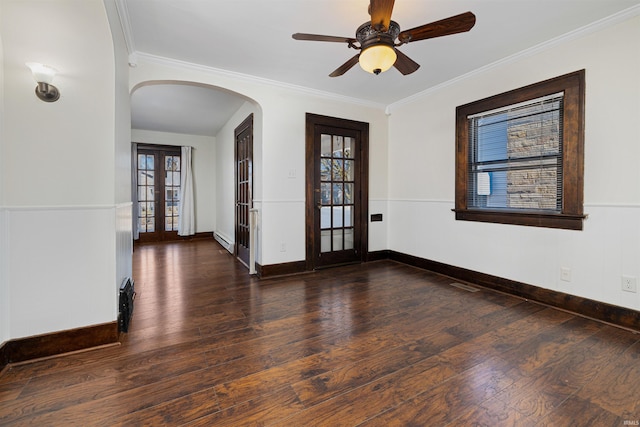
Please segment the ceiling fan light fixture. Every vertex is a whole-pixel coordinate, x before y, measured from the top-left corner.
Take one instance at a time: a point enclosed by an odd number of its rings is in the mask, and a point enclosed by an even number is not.
[[[375,44],[369,47],[368,47],[361,52],[359,56],[359,63],[362,69],[368,72],[376,75],[386,71],[393,66],[397,59],[397,55],[393,47],[385,44]]]

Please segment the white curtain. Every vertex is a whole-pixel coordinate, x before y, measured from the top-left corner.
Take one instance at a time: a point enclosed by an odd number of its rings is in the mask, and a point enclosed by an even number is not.
[[[133,239],[138,241],[139,237],[139,221],[138,217],[139,209],[138,204],[137,167],[137,143],[132,142],[132,163],[131,161],[132,181],[131,195],[132,201],[132,223]]]
[[[183,236],[195,235],[195,219],[194,206],[193,183],[191,159],[192,155],[192,148],[183,146],[181,149],[181,178],[180,197],[178,209],[179,213],[178,235]]]

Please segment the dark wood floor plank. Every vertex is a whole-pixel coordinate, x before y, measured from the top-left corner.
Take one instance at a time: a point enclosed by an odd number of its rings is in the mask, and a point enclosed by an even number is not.
[[[160,426],[167,425],[172,426],[182,425],[202,419],[208,415],[218,413],[220,409],[217,403],[217,399],[213,388],[208,388],[171,400],[121,416],[117,416],[117,420],[113,420],[112,426],[132,427],[133,426]]]
[[[35,378],[24,388],[21,394],[22,400],[35,402],[25,407],[20,400],[0,405],[0,424],[4,421],[1,415],[6,412],[25,418],[34,419],[47,418],[49,414],[71,406],[91,406],[95,401],[116,400],[125,393],[130,393],[134,390],[146,391],[152,397],[154,393],[154,386],[162,387],[164,382],[179,381],[194,375],[200,375],[207,364],[203,357],[177,358],[173,357],[163,363],[161,355],[146,355],[145,359],[131,360],[132,364],[128,365],[121,360],[92,368],[84,367],[80,370],[65,370],[63,375],[56,373]]]
[[[20,394],[28,382],[28,380],[23,380],[23,381],[11,383],[6,383],[0,384],[0,402],[5,402],[13,400],[17,398]]]
[[[131,388],[126,384],[122,384],[118,393],[110,393],[103,398],[99,390],[100,384],[93,388],[86,388],[88,397],[70,401],[64,407],[53,407],[46,410],[38,406],[28,414],[20,414],[23,422],[33,425],[86,425],[88,419],[92,425],[111,425],[131,413],[188,395],[211,387],[212,385],[204,370],[197,370],[139,387]],[[211,405],[217,405],[216,401]]]
[[[435,357],[423,359],[402,365],[385,377],[386,371],[381,371],[379,376],[373,375],[360,381],[367,384],[362,395],[370,396],[369,389],[384,390],[389,389],[397,391],[396,395],[382,394],[379,402],[369,397],[361,397],[359,389],[348,395],[340,396],[332,401],[327,399],[338,393],[332,392],[331,387],[338,388],[343,392],[348,392],[350,388],[340,388],[341,376],[346,374],[340,371],[324,374],[309,380],[313,385],[300,383],[293,387],[300,390],[303,403],[310,405],[324,399],[313,396],[313,391],[320,392],[326,387],[325,402],[287,421],[296,425],[309,422],[313,423],[310,419],[322,418],[323,412],[331,412],[331,408],[334,404],[339,407],[348,407],[347,413],[342,412],[323,421],[330,424],[339,420],[347,420],[354,423],[363,421],[363,418],[348,418],[354,412],[358,412],[355,408],[363,407],[361,411],[370,411],[369,404],[373,407],[384,408],[389,402],[408,399],[424,391],[424,387],[428,387],[451,378],[457,373],[467,370],[501,352],[487,344],[492,340],[488,332],[511,324],[505,315],[501,318],[492,314],[488,315],[494,322],[464,322],[464,339],[452,335],[450,331],[437,332],[432,336],[420,340],[419,345],[423,354],[435,353]],[[525,319],[545,309],[538,306],[526,305],[521,312],[511,313],[512,321]],[[555,327],[559,322],[573,318],[569,316],[555,316],[558,311],[546,309],[552,311],[552,318],[557,318],[557,322],[547,322],[547,328]],[[351,387],[355,389],[362,384],[355,381]],[[369,365],[364,361],[362,370],[366,372]],[[471,336],[475,336],[474,340],[467,340]],[[462,327],[455,330],[460,331]]]
[[[257,354],[251,356],[233,360],[225,363],[216,365],[209,363],[210,366],[214,368],[214,373],[211,374],[211,380],[215,385],[219,385],[230,382],[262,372],[274,367],[276,364],[268,354]]]
[[[446,318],[444,311],[440,316],[436,316],[432,319],[422,319],[424,325],[414,320],[404,326],[395,322],[393,328],[388,328],[381,324],[375,329],[376,333],[375,338],[363,339],[354,336],[348,331],[335,335],[334,339],[324,340],[308,339],[294,342],[290,334],[285,335],[290,341],[285,345],[271,345],[275,349],[270,352],[271,357],[279,364],[291,361],[284,366],[275,367],[271,369],[231,383],[227,383],[217,388],[221,400],[230,399],[230,405],[249,398],[254,394],[260,394],[265,390],[284,385],[274,382],[273,378],[287,382],[302,380],[311,374],[322,373],[348,362],[361,359],[366,356],[400,344],[405,341],[404,337],[408,336],[412,338],[421,337],[435,333],[437,329],[430,331],[429,327],[437,324],[435,317]],[[229,353],[234,355],[242,354],[239,349]],[[291,376],[283,376],[281,369]],[[269,371],[276,371],[276,375]],[[409,335],[412,330],[414,334]]]
[[[541,427],[552,427],[577,425],[587,427],[607,427],[612,426],[639,425],[640,421],[640,416],[636,415],[630,418],[623,418],[611,413],[594,403],[576,396],[572,396],[562,405],[548,416],[540,420],[535,425]],[[629,424],[624,424],[626,420]]]
[[[491,358],[456,375],[449,380],[435,387],[428,388],[388,410],[370,419],[361,425],[383,426],[430,425],[445,425],[459,416],[463,412],[482,403],[514,383],[520,376],[513,370],[508,368],[507,364],[497,358]]]
[[[289,387],[285,387],[269,393],[265,393],[253,399],[240,404],[203,417],[188,425],[191,427],[203,427],[218,426],[223,427],[227,426],[232,427],[253,425],[257,426],[270,425],[275,422],[297,412],[301,411],[303,407],[294,391]]]
[[[640,342],[636,342],[617,358],[611,360],[599,371],[594,380],[586,384],[577,394],[581,398],[588,399],[593,403],[610,412],[626,419],[640,419],[640,391],[638,378],[640,378]]]
[[[65,389],[65,398],[72,398],[76,389],[78,394],[82,396],[84,387],[91,386],[93,381],[103,381],[108,384],[100,391],[99,396],[105,396],[112,392],[117,392],[124,388],[133,388],[161,381],[168,378],[203,369],[209,366],[203,354],[191,354],[186,358],[183,350],[178,352],[169,347],[161,351],[146,352],[136,356],[124,359],[118,357],[108,362],[104,361],[98,364],[88,363],[76,369],[66,369],[64,376],[54,373],[49,375],[33,378],[23,390],[22,396],[47,392],[52,389]]]
[[[468,425],[475,423],[482,425],[512,425],[516,426],[533,425],[540,419],[550,413],[575,393],[578,388],[567,385],[560,379],[561,375],[555,370],[547,368],[537,371],[533,377],[521,377],[504,390],[500,392],[493,398],[471,408],[451,424]]]
[[[387,346],[397,344],[397,342],[372,337],[366,340],[351,341],[348,334],[341,338],[337,337],[332,341],[316,341],[312,343],[302,342],[300,348],[290,345],[285,348],[293,352],[289,354],[287,363],[279,363],[275,366],[221,385],[216,388],[222,407],[231,406],[254,398],[266,392],[292,384],[334,369],[338,366],[363,357],[363,354],[380,351]],[[279,362],[283,361],[284,354]]]
[[[6,367],[0,376],[0,425],[167,426],[224,426],[265,425],[292,426],[419,425],[614,426],[640,419],[638,401],[640,335],[483,288],[474,293],[452,286],[451,278],[388,260],[263,280],[248,276],[247,270],[213,240],[136,246],[133,256],[136,302],[129,333],[123,334],[119,345]]]
[[[568,385],[581,388],[596,379],[601,370],[615,361],[628,349],[638,341],[640,335],[631,334],[621,329],[609,326],[605,326],[595,334],[571,347],[569,351],[563,352],[553,359],[548,361],[545,366],[558,369],[562,376],[561,380]]]
[[[355,362],[293,384],[294,389],[304,404],[310,406],[317,404],[349,391],[360,387],[422,361],[434,355],[434,351],[418,343],[414,342],[378,353],[368,358],[364,358]]]
[[[55,370],[60,370],[79,365],[83,363],[72,356],[64,357],[50,358],[21,364],[13,365],[3,371],[2,375],[0,375],[0,384],[11,383],[23,381],[27,381],[34,377],[41,375],[46,375]]]
[[[450,366],[447,361],[438,356],[434,356],[423,360],[393,374],[382,377],[361,387],[356,388],[313,406],[289,418],[280,421],[274,425],[283,427],[288,426],[327,426],[356,425],[384,411],[392,408],[417,393],[416,390],[428,389],[436,384],[440,384],[457,374],[454,367]]]
[[[524,343],[522,345],[502,354],[503,358],[507,359],[518,365],[521,372],[530,373],[543,366],[560,355],[567,351],[576,343],[586,339],[596,333],[605,326],[604,324],[578,317],[576,317],[558,325],[557,327],[547,330],[535,336]]]

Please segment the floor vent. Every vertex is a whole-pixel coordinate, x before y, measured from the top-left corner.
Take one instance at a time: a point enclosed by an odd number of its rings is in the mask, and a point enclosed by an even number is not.
[[[465,290],[471,292],[476,292],[480,290],[480,289],[464,284],[456,282],[454,282],[450,284],[450,285],[460,289]]]

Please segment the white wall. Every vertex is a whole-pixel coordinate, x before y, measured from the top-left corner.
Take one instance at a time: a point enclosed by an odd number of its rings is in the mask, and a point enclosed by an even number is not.
[[[640,18],[626,16],[624,22],[614,21],[515,57],[391,107],[389,154],[389,221],[389,248],[396,251],[579,296],[640,310],[639,294],[621,292],[621,274],[640,277],[640,146],[639,118],[640,110]],[[586,73],[585,172],[584,178],[585,212],[590,216],[584,223],[584,232],[459,221],[454,220],[455,134],[455,106],[584,68]],[[560,267],[572,269],[572,282],[560,281]]]
[[[3,270],[0,280],[3,301],[2,340],[115,321],[117,308],[114,286],[119,280],[117,270],[126,275],[127,266],[118,267],[119,258],[116,247],[117,198],[125,200],[126,190],[116,190],[116,157],[120,150],[114,141],[125,139],[121,121],[116,125],[115,52],[104,3],[99,0],[58,0],[54,2],[23,0],[3,0],[0,30],[3,47],[3,98],[2,156],[0,160],[2,214],[0,220],[3,244],[0,252]],[[41,102],[34,94],[35,82],[24,63],[28,61],[44,62],[60,70],[53,83],[61,90],[61,99],[54,103]],[[53,22],[56,28],[43,37],[43,28],[50,28]]]
[[[254,117],[254,206],[259,209],[258,248],[257,261],[263,265],[305,260],[304,202],[305,162],[305,114],[308,112],[370,123],[370,193],[371,213],[386,210],[387,186],[387,166],[386,161],[388,128],[383,106],[361,103],[341,97],[330,97],[319,93],[279,84],[269,84],[262,81],[198,66],[181,63],[140,54],[137,67],[130,72],[130,88],[145,82],[158,81],[185,81],[207,84],[233,91],[249,99],[252,106],[230,121],[226,130],[217,136],[219,162],[225,162],[224,157],[234,156],[229,144],[229,135],[250,110],[261,113]],[[233,175],[222,177],[218,174],[218,207],[216,230],[233,239],[233,206],[223,207],[221,198],[233,193]],[[386,223],[377,223],[370,229],[369,244],[370,250],[386,249]],[[296,170],[295,178],[289,178],[289,170]],[[229,193],[219,186],[227,184]],[[287,250],[280,251],[283,244]]]
[[[102,2],[97,0],[84,1],[64,0],[50,2],[9,0],[4,2],[2,27],[5,61],[5,107],[5,115],[6,159],[12,159],[4,164],[3,173],[7,181],[21,184],[6,186],[5,202],[11,205],[24,206],[98,204],[109,204],[114,202],[114,55],[110,32]],[[23,64],[28,61],[44,62],[60,70],[53,83],[61,90],[61,99],[54,103],[41,102],[33,93],[35,84],[28,68]],[[56,30],[43,37],[41,31],[52,23],[57,21]],[[90,42],[77,34],[91,34]],[[24,173],[26,166],[35,173]]]
[[[117,298],[120,286],[125,279],[132,276],[132,259],[133,245],[131,187],[131,113],[128,83],[128,52],[126,46],[114,0],[104,0],[105,9],[110,25],[113,44],[115,72],[114,127],[114,161],[115,171],[114,175],[115,211],[115,233],[116,269],[115,292]],[[116,305],[114,313],[116,319],[118,309]]]
[[[216,155],[215,151],[216,139],[212,137],[152,131],[132,129],[132,142],[177,146],[192,146],[192,166],[194,178],[195,208],[196,232],[213,232],[216,220]]]
[[[10,334],[9,327],[10,312],[9,299],[9,284],[7,275],[8,259],[8,248],[7,244],[8,232],[6,221],[6,211],[4,208],[4,176],[0,172],[0,344],[9,339]],[[4,135],[4,55],[3,50],[2,35],[0,30],[0,135]],[[4,163],[4,153],[5,147],[4,138],[0,138],[0,168]],[[2,22],[2,6],[0,3],[0,22]]]
[[[388,128],[384,110],[375,106],[354,104],[325,98],[305,96],[299,93],[292,92],[279,94],[277,99],[269,99],[269,105],[261,103],[263,110],[264,141],[263,152],[263,178],[265,191],[263,196],[261,214],[263,265],[275,264],[305,259],[305,113],[307,112],[369,123],[369,149],[370,153],[369,172],[369,201],[371,213],[378,213],[383,207],[379,201],[386,199],[387,189],[386,185],[387,177],[386,157]],[[373,223],[369,230],[369,251],[384,249],[386,234],[385,223]],[[296,179],[289,178],[289,169],[296,170]],[[284,243],[286,252],[280,250]]]
[[[115,320],[115,294],[114,290],[115,268],[114,210],[111,206],[99,207],[92,207],[32,208],[9,208],[8,216],[9,232],[8,276],[10,285],[10,337],[15,338],[109,322]]]
[[[9,325],[10,319],[10,306],[9,301],[10,297],[8,276],[7,272],[8,268],[8,232],[6,215],[6,211],[4,208],[0,208],[0,344],[6,341],[10,338],[10,329]]]

